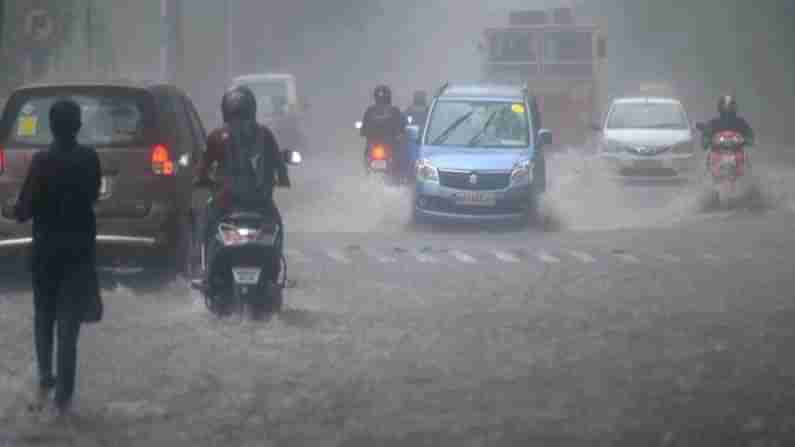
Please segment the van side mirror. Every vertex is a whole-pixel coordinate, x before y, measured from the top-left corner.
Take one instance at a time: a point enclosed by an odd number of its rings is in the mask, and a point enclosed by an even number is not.
[[[541,145],[544,146],[551,145],[553,141],[552,134],[551,130],[545,129],[541,129],[538,133],[538,138]]]
[[[410,141],[417,142],[417,144],[420,140],[420,133],[421,133],[420,129],[418,125],[410,125],[406,127],[406,132]]]
[[[597,132],[602,132],[602,127],[599,123],[593,122],[590,126],[591,130],[593,130]]]
[[[702,132],[704,132],[706,129],[706,124],[702,122],[697,122],[695,125],[696,129]]]

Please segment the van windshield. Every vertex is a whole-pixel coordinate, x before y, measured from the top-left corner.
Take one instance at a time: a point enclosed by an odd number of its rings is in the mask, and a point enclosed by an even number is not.
[[[286,112],[286,108],[288,104],[288,87],[286,81],[261,81],[257,82],[248,82],[244,84],[252,90],[257,100],[257,108],[259,114],[267,116],[280,115]]]

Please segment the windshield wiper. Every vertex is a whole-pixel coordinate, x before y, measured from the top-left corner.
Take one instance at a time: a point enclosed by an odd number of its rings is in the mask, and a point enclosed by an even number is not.
[[[467,147],[473,147],[480,140],[493,121],[497,114],[498,110],[495,110],[489,117],[480,131],[468,142]]]
[[[446,141],[450,134],[459,126],[471,116],[474,114],[474,109],[459,118],[454,122],[437,137],[432,143],[432,145],[438,145]]]

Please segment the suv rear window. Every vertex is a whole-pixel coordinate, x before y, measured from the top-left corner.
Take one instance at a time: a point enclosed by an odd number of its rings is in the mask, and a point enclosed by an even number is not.
[[[123,147],[145,145],[153,127],[152,100],[147,92],[138,90],[122,88],[57,88],[51,89],[33,90],[14,97],[9,103],[4,118],[4,131],[8,134],[7,142],[9,148],[17,147],[46,146],[52,142],[49,119],[50,108],[59,99],[71,99],[78,103],[82,110],[83,125],[78,137],[79,143],[94,147]]]

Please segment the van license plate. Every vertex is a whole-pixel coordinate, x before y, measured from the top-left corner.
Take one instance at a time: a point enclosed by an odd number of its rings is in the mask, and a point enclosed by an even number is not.
[[[489,192],[482,192],[468,191],[457,194],[456,201],[457,205],[470,206],[483,206],[492,207],[496,206],[496,194]]]
[[[261,272],[261,268],[233,268],[233,273],[235,284],[250,285],[254,285],[258,284]]]

